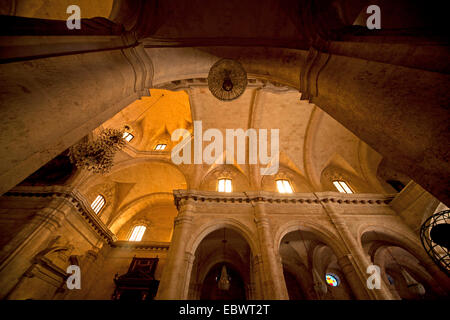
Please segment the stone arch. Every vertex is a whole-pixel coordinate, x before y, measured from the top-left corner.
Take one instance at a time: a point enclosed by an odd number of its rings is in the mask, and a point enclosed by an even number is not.
[[[150,48],[146,49],[146,53],[153,62],[154,72],[153,85],[157,88],[171,88],[172,82],[190,79],[207,78],[211,66],[218,60],[225,56],[236,59],[241,62],[247,72],[248,78],[253,78],[275,82],[294,89],[298,90],[300,86],[298,75],[306,57],[307,51],[300,51],[294,52],[290,50],[275,48],[271,48],[266,50],[265,54],[277,56],[289,56],[289,59],[272,59],[270,67],[264,66],[264,62],[268,59],[259,53],[253,48],[242,48],[240,55],[243,50],[251,54],[251,58],[243,58],[236,55],[236,49],[231,47],[223,47],[219,48]],[[289,72],[282,72],[289,69]]]
[[[163,202],[171,203],[173,199],[173,193],[161,192],[159,193],[154,193],[143,196],[136,199],[129,203],[124,207],[119,210],[115,215],[113,219],[109,223],[109,227],[112,232],[117,232],[125,223],[131,219],[145,207],[149,206],[158,201]],[[140,206],[137,211],[133,214],[129,215],[125,215],[127,212],[136,207],[136,206]]]
[[[419,239],[415,240],[412,235],[407,233],[405,229],[401,230],[396,230],[390,227],[383,225],[368,223],[362,225],[358,227],[356,239],[359,245],[364,251],[362,240],[364,235],[370,232],[374,231],[379,235],[387,238],[381,240],[399,247],[402,248],[414,256],[415,258],[424,263],[431,263],[431,259],[427,256],[424,250],[419,243]],[[400,239],[399,234],[403,235]]]
[[[290,222],[279,228],[275,234],[275,240],[274,245],[279,249],[279,255],[282,260],[283,268],[286,268],[291,261],[291,265],[296,271],[302,271],[306,276],[303,290],[307,295],[307,299],[352,299],[355,295],[347,279],[338,262],[341,257],[345,256],[347,251],[342,241],[331,228],[321,227],[317,224],[300,221]],[[329,288],[325,283],[325,274],[331,270],[341,278],[341,285],[337,288]],[[314,287],[315,280],[314,273],[318,274],[322,283],[328,289],[326,293],[316,291]],[[289,258],[291,253],[287,250],[290,245],[297,255]],[[300,237],[295,231],[300,231],[307,234]],[[296,264],[292,264],[295,260]]]
[[[279,248],[282,240],[284,236],[291,232],[298,231],[306,231],[310,232],[316,236],[320,240],[325,244],[329,246],[338,257],[345,255],[347,251],[343,245],[341,241],[333,230],[324,226],[313,223],[300,220],[294,220],[288,222],[281,226],[276,230],[273,243],[275,248]]]
[[[189,299],[200,298],[200,292],[203,292],[205,285],[210,287],[210,272],[221,264],[227,264],[239,275],[236,279],[240,278],[243,282],[244,287],[232,287],[245,290],[246,298],[251,300],[252,296],[252,290],[250,289],[252,282],[252,267],[251,262],[256,253],[256,245],[254,242],[255,237],[249,228],[237,220],[228,218],[224,218],[216,222],[209,222],[199,228],[198,232],[191,236],[186,245],[186,254],[193,256],[192,266],[186,275],[185,284],[188,289],[185,293]],[[233,232],[235,236],[228,239],[228,249],[225,253],[225,247],[222,255],[217,246],[217,231],[228,230]],[[207,278],[209,279],[206,283]]]
[[[208,222],[202,225],[197,227],[197,231],[191,235],[186,245],[186,251],[194,255],[196,250],[203,239],[211,233],[217,230],[224,228],[228,228],[233,230],[240,234],[247,242],[250,247],[252,254],[255,255],[259,252],[258,246],[255,240],[257,236],[255,231],[250,230],[250,228],[241,222],[233,218],[223,218]]]
[[[447,277],[443,274],[426,254],[424,249],[417,243],[404,230],[400,231],[383,226],[367,224],[360,227],[358,231],[358,240],[364,251],[369,257],[372,263],[380,267],[382,271],[382,279],[397,299],[405,297],[398,292],[395,286],[391,285],[387,275],[393,276],[396,275],[400,281],[399,283],[403,283],[402,287],[406,289],[405,279],[400,270],[405,269],[417,281],[426,287],[426,294],[429,300],[429,293],[433,296],[447,296],[445,290],[448,290],[449,282]],[[371,232],[375,232],[375,238],[364,241],[364,236]],[[397,235],[402,234],[402,239]]]

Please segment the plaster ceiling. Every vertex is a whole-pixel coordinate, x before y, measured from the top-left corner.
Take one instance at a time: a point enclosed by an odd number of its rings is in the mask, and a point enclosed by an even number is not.
[[[215,183],[204,183],[204,177],[214,179],[215,175],[208,175],[213,168],[217,168],[218,164],[197,166],[193,164],[174,165],[171,161],[171,150],[173,146],[170,141],[170,136],[176,128],[186,128],[192,133],[192,123],[196,120],[202,121],[203,131],[212,128],[220,129],[225,139],[225,129],[280,129],[280,164],[296,173],[318,192],[328,187],[321,184],[320,176],[324,169],[331,165],[351,172],[364,180],[367,174],[376,175],[374,166],[361,166],[361,162],[378,155],[344,127],[314,105],[300,99],[300,93],[295,90],[263,81],[250,81],[249,86],[241,97],[230,102],[218,101],[209,91],[205,81],[185,81],[174,91],[152,88],[150,97],[145,97],[133,103],[111,119],[104,123],[101,127],[120,127],[126,124],[130,125],[135,138],[116,157],[116,164],[111,174],[106,177],[96,176],[85,183],[85,190],[92,190],[105,179],[121,186],[127,186],[127,194],[120,196],[119,209],[131,204],[137,199],[162,192],[169,194],[175,189],[183,189],[188,188],[199,189],[203,186],[215,186]],[[238,166],[239,171],[249,180],[256,179],[248,162]],[[154,146],[166,138],[169,146],[163,151],[154,151]],[[127,217],[130,218],[140,210],[127,208]],[[364,146],[365,158],[360,159],[360,146]],[[211,142],[203,142],[204,148]],[[375,179],[366,182],[369,186]],[[376,191],[373,186],[366,189]],[[363,174],[361,167],[367,168]],[[126,222],[122,217],[120,221]]]

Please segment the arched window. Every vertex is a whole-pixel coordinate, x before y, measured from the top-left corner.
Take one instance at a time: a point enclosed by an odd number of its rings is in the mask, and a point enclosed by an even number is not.
[[[327,273],[326,276],[326,283],[331,286],[333,287],[337,287],[338,286],[340,281],[339,282],[339,277],[336,275],[331,273]]]
[[[334,186],[336,187],[339,192],[344,193],[350,194],[354,193],[347,183],[344,181],[340,180],[336,180],[334,181],[333,182]]]
[[[168,145],[164,144],[158,144],[156,145],[154,150],[157,151],[163,151],[166,147]]]
[[[106,202],[104,197],[102,195],[98,195],[94,201],[92,202],[91,207],[96,214],[98,214],[102,209],[105,205]]]
[[[129,142],[134,138],[134,134],[133,136],[132,134],[128,132],[124,132],[123,137],[127,142]]]
[[[232,186],[231,179],[227,179],[223,178],[218,180],[218,186],[217,190],[220,192],[232,192]]]
[[[134,226],[128,241],[141,241],[144,234],[146,230],[146,226],[142,225],[136,225],[138,226]]]
[[[279,194],[280,193],[293,193],[293,191],[290,182],[287,180],[279,179],[281,180],[277,180],[276,182]]]

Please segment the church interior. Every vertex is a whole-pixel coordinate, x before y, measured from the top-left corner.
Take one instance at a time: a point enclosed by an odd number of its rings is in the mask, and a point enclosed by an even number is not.
[[[450,55],[446,12],[442,2],[398,0],[226,0],[0,0],[0,156],[0,300],[428,300],[449,299],[450,287],[449,223],[450,183],[449,149]],[[371,4],[380,8],[381,28],[368,29]],[[229,149],[228,130],[248,132],[239,150],[239,141]],[[252,161],[252,151],[265,149],[269,161]],[[77,7],[80,13],[79,29],[68,20]],[[174,154],[182,155],[184,162],[174,162]],[[198,147],[204,159],[196,162]],[[257,141],[249,131],[258,132]],[[214,161],[204,156],[210,151]],[[274,165],[275,172],[264,171]]]

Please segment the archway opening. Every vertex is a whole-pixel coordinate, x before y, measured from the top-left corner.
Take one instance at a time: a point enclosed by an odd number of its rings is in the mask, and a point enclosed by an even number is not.
[[[329,300],[346,300],[354,297],[349,285],[346,280],[345,276],[341,269],[336,255],[332,249],[320,239],[317,235],[312,232],[301,230],[296,230],[288,233],[281,239],[279,251],[282,260],[284,277],[290,300],[316,300],[320,299]],[[330,285],[326,276],[331,273],[340,279],[335,286]]]
[[[407,246],[391,236],[380,231],[371,230],[364,233],[361,237],[361,243],[374,265],[379,266],[382,280],[396,299],[407,300],[430,300],[449,295],[445,291],[424,266],[424,262],[419,259],[417,252],[414,255]]]
[[[193,264],[189,289],[189,299],[214,300],[242,300],[251,299],[251,248],[243,236],[238,232],[229,228],[222,228],[212,232],[201,241],[195,252],[195,259]],[[223,286],[224,281],[229,284]]]

